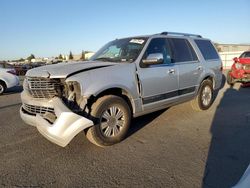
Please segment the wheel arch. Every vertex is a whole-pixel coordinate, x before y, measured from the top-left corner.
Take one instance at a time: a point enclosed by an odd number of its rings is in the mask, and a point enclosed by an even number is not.
[[[111,87],[113,88],[104,89],[94,94],[89,97],[87,105],[90,107],[97,99],[106,95],[113,95],[118,96],[122,98],[126,101],[130,108],[132,113],[134,113],[135,109],[135,106],[133,98],[131,94],[126,90],[122,88],[118,87]]]
[[[200,83],[200,87],[202,83],[202,82],[206,80],[210,80],[211,81],[213,85],[213,89],[215,89],[215,79],[213,75],[206,75],[202,80]]]
[[[2,79],[0,79],[0,84],[1,82],[4,86],[6,90],[7,86],[6,82]]]

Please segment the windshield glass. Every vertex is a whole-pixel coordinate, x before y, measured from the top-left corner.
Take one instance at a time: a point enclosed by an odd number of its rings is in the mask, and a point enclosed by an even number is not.
[[[145,38],[134,38],[118,39],[110,42],[103,47],[98,51],[96,52],[94,56],[92,56],[91,60],[105,61],[114,62],[132,62],[136,60],[145,44],[147,40],[147,38],[143,37]]]

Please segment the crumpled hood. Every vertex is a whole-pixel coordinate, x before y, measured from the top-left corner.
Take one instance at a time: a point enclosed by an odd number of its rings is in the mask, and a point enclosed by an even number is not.
[[[81,62],[74,62],[62,63],[51,65],[43,66],[36,68],[30,69],[32,70],[27,71],[26,76],[31,77],[42,77],[49,78],[47,77],[54,78],[65,78],[75,73],[101,68],[109,66],[117,65],[117,63],[104,62],[92,61],[83,61]]]

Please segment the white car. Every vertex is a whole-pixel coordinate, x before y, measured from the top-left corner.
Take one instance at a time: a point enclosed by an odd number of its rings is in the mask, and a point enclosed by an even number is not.
[[[7,88],[9,88],[19,85],[19,79],[17,75],[16,76],[16,72],[15,69],[11,68],[1,68],[0,66],[0,95],[4,93]]]

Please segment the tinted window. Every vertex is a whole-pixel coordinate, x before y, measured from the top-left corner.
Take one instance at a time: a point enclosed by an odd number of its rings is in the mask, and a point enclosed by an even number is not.
[[[250,52],[245,52],[239,57],[242,58],[250,58]]]
[[[197,56],[189,42],[185,39],[173,38],[169,39],[168,39],[171,46],[173,58],[173,62],[179,62],[192,61],[196,61],[198,60]]]
[[[164,38],[155,38],[151,40],[149,45],[148,46],[148,47],[144,55],[144,59],[145,59],[149,56],[148,55],[156,53],[161,53],[163,56],[164,64],[166,64],[171,63],[171,59],[170,50],[167,40]]]
[[[219,59],[218,53],[217,52],[211,42],[207,40],[195,40],[196,43],[203,56],[205,60],[208,60]]]

